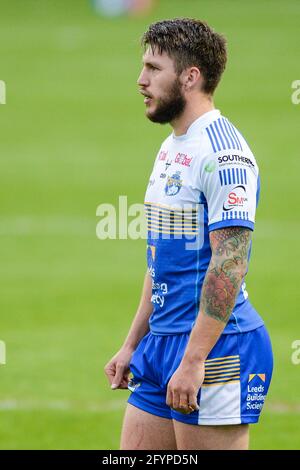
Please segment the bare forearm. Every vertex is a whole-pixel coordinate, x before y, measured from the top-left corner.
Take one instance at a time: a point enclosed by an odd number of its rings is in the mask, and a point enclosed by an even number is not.
[[[124,342],[123,347],[127,349],[135,350],[140,341],[145,335],[149,330],[149,319],[153,310],[153,306],[151,302],[152,288],[152,281],[151,277],[147,271],[145,276],[143,288],[140,303],[126,339]]]
[[[199,314],[188,343],[184,357],[185,361],[204,361],[222,333],[231,314],[244,276],[247,269],[247,259],[251,236],[250,230],[237,227],[232,227],[221,230],[217,230],[211,233],[210,238],[212,253],[212,257],[207,271],[202,290]]]

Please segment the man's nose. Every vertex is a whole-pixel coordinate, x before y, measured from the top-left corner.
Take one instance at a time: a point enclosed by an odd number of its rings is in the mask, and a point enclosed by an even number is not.
[[[140,86],[145,86],[143,87],[149,86],[149,80],[146,73],[145,69],[143,69],[140,74],[137,81],[137,85]]]

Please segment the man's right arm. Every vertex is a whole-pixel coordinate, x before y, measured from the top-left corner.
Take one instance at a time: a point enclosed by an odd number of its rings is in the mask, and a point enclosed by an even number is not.
[[[147,270],[145,277],[140,303],[128,334],[119,352],[107,363],[104,369],[112,389],[126,389],[129,381],[129,375],[130,373],[129,366],[132,355],[141,340],[149,331],[149,319],[153,310],[153,306],[151,302],[152,288],[152,279]]]
[[[124,343],[123,347],[131,349],[134,351],[138,345],[141,339],[148,333],[149,329],[149,319],[151,315],[153,309],[153,305],[151,301],[152,291],[152,279],[148,271],[147,271],[145,276],[142,294],[139,306],[138,307],[137,312],[133,321],[127,337]]]

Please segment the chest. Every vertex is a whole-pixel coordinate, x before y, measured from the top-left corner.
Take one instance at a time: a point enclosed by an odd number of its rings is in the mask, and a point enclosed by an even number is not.
[[[200,189],[197,184],[198,174],[198,158],[195,151],[187,146],[180,148],[162,148],[158,155],[152,172],[149,179],[145,197],[145,201],[159,203],[167,205],[176,205],[183,206],[184,204],[197,203],[199,198]]]

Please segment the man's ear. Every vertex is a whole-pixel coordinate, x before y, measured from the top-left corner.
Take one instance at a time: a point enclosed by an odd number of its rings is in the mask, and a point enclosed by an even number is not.
[[[182,82],[185,90],[188,91],[190,90],[196,86],[198,87],[198,85],[203,78],[201,73],[198,67],[193,66],[184,70],[182,73]]]

